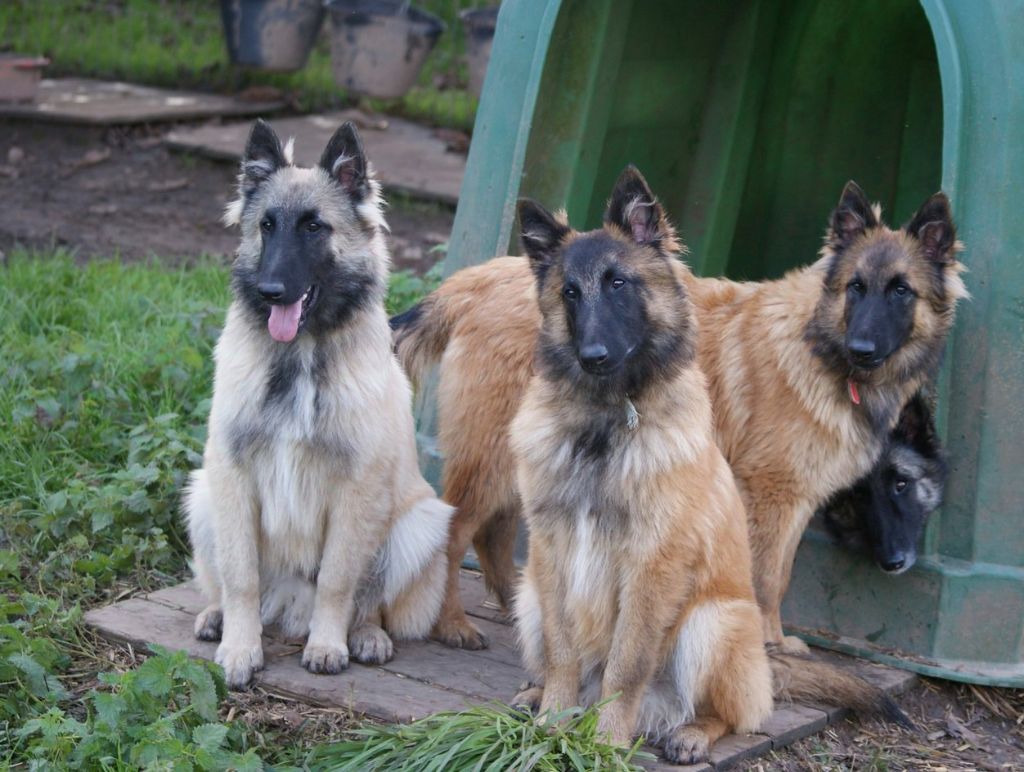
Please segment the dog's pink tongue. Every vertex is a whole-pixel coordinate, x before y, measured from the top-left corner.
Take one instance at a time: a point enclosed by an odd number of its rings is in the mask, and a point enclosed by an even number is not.
[[[301,299],[287,306],[277,305],[272,305],[268,325],[269,332],[274,339],[281,342],[289,342],[297,335],[302,307]]]

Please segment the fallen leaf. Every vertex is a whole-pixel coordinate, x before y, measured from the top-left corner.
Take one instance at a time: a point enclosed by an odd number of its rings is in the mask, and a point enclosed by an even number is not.
[[[82,157],[71,164],[68,169],[64,172],[63,176],[67,177],[82,169],[97,165],[110,158],[111,154],[110,148],[105,147],[89,149]]]
[[[951,712],[946,715],[946,724],[947,732],[953,737],[957,737],[967,741],[971,745],[980,749],[984,749],[984,744],[979,736],[967,727]],[[965,746],[958,750],[962,750],[970,746]]]
[[[35,417],[38,424],[44,428],[48,429],[53,427],[54,419],[47,410],[40,405],[37,405]]]

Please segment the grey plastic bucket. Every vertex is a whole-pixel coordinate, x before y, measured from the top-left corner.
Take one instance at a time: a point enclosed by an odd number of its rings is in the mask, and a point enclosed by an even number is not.
[[[442,19],[398,0],[327,0],[326,6],[331,15],[331,54],[333,74],[336,82],[350,92],[380,98],[397,98],[403,96],[414,84],[425,60],[446,28]]]
[[[484,79],[494,37],[499,9],[494,7],[475,9],[468,9],[461,12],[460,17],[465,31],[466,43],[466,55],[468,66],[470,92],[479,98],[482,92]]]
[[[234,64],[272,71],[294,71],[303,67],[314,44],[324,16],[323,0],[221,0],[221,13],[229,57]]]

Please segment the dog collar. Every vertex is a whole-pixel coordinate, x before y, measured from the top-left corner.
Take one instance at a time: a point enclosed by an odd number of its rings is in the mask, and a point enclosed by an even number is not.
[[[861,400],[857,386],[853,379],[848,379],[847,382],[850,399],[854,405],[861,405]]]

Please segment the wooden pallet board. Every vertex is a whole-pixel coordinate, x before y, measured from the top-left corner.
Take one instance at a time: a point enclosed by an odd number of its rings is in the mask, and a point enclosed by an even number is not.
[[[467,159],[461,153],[449,152],[445,142],[436,136],[431,129],[409,121],[388,117],[383,128],[362,125],[359,130],[367,155],[386,191],[399,191],[416,197],[430,199],[453,205],[457,203]],[[233,122],[221,124],[179,129],[169,133],[165,140],[170,148],[222,160],[239,162],[251,126],[251,122]],[[311,166],[318,162],[321,154],[331,136],[341,123],[351,118],[351,113],[342,112],[275,119],[270,123],[283,142],[289,137],[295,138],[295,163],[304,166]]]
[[[284,101],[248,101],[220,95],[188,91],[163,89],[122,82],[74,78],[42,79],[35,101],[23,103],[0,103],[0,116],[54,122],[100,126],[183,121],[208,118],[266,115],[279,111],[285,107]]]
[[[356,714],[387,721],[408,721],[442,710],[451,710],[493,700],[508,701],[528,678],[520,666],[513,629],[487,593],[482,578],[476,572],[463,571],[461,589],[468,613],[490,638],[491,647],[481,652],[454,650],[430,641],[397,642],[395,659],[381,667],[353,665],[340,676],[311,675],[300,666],[301,646],[269,635],[264,640],[266,669],[258,675],[262,689],[317,705],[346,708]],[[191,632],[195,615],[205,604],[193,582],[138,596],[86,613],[86,623],[106,638],[144,648],[154,644],[170,648],[187,650],[191,655],[212,660],[217,644],[197,641]],[[680,767],[660,760],[649,767],[654,770],[722,770],[815,733],[846,715],[842,709],[780,704],[766,724],[755,734],[726,736],[714,746],[710,763]],[[916,679],[913,674],[876,665],[857,664],[860,674],[893,694],[904,690]],[[837,654],[822,653],[824,659],[841,659]]]

